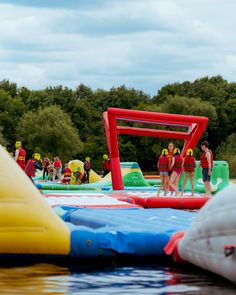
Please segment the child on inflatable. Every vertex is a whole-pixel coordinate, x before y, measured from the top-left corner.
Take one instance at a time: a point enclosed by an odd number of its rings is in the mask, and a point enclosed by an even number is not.
[[[86,157],[84,164],[84,169],[87,183],[91,182],[89,180],[89,176],[91,168],[91,166],[90,157]]]
[[[57,176],[58,181],[62,180],[61,179],[61,173],[62,165],[60,160],[58,156],[56,157],[54,157],[53,168],[53,181],[55,182]]]
[[[42,170],[43,170],[41,158],[41,155],[38,153],[34,153],[32,156],[32,158],[28,160],[25,168],[25,172],[34,184],[33,176],[34,177],[35,177],[36,171],[37,169]]]
[[[175,148],[175,146],[173,142],[169,142],[168,147],[168,151],[169,165],[168,178],[167,180],[168,184],[168,188],[171,193],[172,196],[173,192],[173,188],[169,185],[169,180],[172,173],[172,171],[170,167],[172,162],[173,154],[173,152]]]
[[[190,181],[192,193],[191,196],[194,196],[194,171],[196,166],[196,162],[194,157],[193,154],[193,150],[191,149],[187,149],[186,153],[186,157],[184,159],[183,164],[184,174],[184,178],[182,187],[182,191],[181,196],[183,196],[185,187],[187,182],[188,178],[190,178]]]
[[[45,179],[45,183],[47,181],[52,181],[53,179],[53,170],[54,172],[53,168],[53,164],[50,160],[50,162],[48,166],[48,174]]]
[[[168,151],[167,149],[163,149],[160,157],[159,158],[157,165],[158,170],[160,175],[161,183],[159,189],[157,193],[158,197],[160,194],[160,190],[163,189],[164,191],[164,195],[165,197],[167,192],[168,186],[168,178],[169,164]]]
[[[68,163],[66,163],[65,166],[63,173],[63,176],[62,183],[67,184],[69,184],[71,180],[72,172],[70,168],[68,167]]]
[[[103,178],[109,173],[111,169],[110,168],[110,160],[107,154],[104,154],[103,156],[104,162],[103,160],[103,165],[102,176]]]
[[[80,167],[77,167],[77,169],[74,173],[73,171],[73,174],[75,178],[75,182],[76,184],[80,184],[85,182],[85,175],[79,170],[81,170]]]
[[[183,159],[180,154],[180,150],[177,148],[175,148],[173,152],[173,156],[172,161],[170,167],[172,171],[172,173],[170,177],[169,184],[174,190],[175,192],[175,196],[178,196],[179,192],[178,189],[178,185],[179,179],[181,175],[182,171]]]

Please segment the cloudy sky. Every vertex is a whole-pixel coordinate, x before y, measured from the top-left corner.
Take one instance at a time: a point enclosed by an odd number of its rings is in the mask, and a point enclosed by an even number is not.
[[[179,82],[187,80],[191,81],[204,76],[221,75],[230,82],[236,80],[236,16],[236,0],[98,0],[0,0],[0,80],[5,79],[18,83],[18,86],[26,86],[32,89],[41,89],[47,86],[63,85],[73,88],[82,83],[94,89],[100,88],[108,89],[114,86],[125,85],[145,92],[154,96],[160,88],[168,83]]]

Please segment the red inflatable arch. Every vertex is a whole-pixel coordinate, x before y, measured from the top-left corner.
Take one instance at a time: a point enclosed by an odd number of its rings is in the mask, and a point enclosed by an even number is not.
[[[171,114],[150,112],[115,108],[109,108],[108,111],[103,113],[104,124],[105,128],[111,164],[112,185],[114,190],[123,190],[124,188],[120,166],[120,161],[118,145],[118,139],[117,134],[123,134],[158,137],[184,140],[185,142],[182,152],[183,155],[189,147],[190,148],[194,149],[207,125],[208,121],[208,118],[204,117],[184,115]],[[159,126],[168,126],[183,127],[187,128],[187,132],[156,129],[120,126],[116,123],[119,121],[133,122]]]

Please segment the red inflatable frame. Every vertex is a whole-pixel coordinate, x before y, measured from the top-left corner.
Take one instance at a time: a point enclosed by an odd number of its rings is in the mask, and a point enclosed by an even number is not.
[[[136,135],[158,137],[174,139],[181,139],[185,141],[182,153],[183,155],[189,147],[190,148],[194,149],[206,127],[209,119],[205,117],[184,115],[161,113],[142,111],[114,108],[110,108],[105,112],[103,114],[104,123],[111,164],[112,185],[114,190],[123,190],[124,188],[120,166],[120,159],[118,145],[118,134]],[[184,127],[188,128],[188,132],[178,131],[174,131],[158,129],[142,128],[123,126],[117,125],[117,121],[135,122],[138,123],[153,125]]]

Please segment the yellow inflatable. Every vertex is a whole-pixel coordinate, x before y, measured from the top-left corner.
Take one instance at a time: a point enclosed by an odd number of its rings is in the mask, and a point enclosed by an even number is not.
[[[84,175],[84,163],[82,161],[78,160],[73,160],[68,163],[69,168],[71,169],[73,173],[72,174],[71,184],[75,184],[76,182],[76,178],[75,180],[74,174],[78,169],[79,167],[79,171]],[[89,182],[92,183],[101,180],[101,177],[95,172],[91,169],[89,177]]]
[[[63,221],[57,216],[46,202],[38,190],[24,172],[8,154],[0,144],[0,253],[19,254],[59,254],[68,255],[70,252],[70,232]]]

